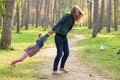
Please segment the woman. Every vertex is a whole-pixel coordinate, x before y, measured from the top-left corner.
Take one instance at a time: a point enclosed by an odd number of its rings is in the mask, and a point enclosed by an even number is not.
[[[72,29],[75,22],[80,22],[80,21],[84,15],[83,13],[78,6],[74,6],[71,10],[71,13],[69,14],[65,14],[57,23],[48,33],[54,33],[55,31],[55,42],[57,50],[57,54],[55,59],[54,61],[53,70],[53,74],[57,75],[61,74],[56,70],[58,70],[58,66],[60,59],[61,61],[61,62],[59,70],[64,72],[67,73],[68,71],[64,69],[65,64],[67,59],[69,55],[69,48],[67,36],[68,32]],[[63,53],[64,51],[64,55]]]

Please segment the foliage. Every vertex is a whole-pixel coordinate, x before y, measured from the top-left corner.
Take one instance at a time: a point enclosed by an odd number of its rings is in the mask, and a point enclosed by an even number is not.
[[[3,15],[5,10],[5,0],[0,0],[0,15]]]

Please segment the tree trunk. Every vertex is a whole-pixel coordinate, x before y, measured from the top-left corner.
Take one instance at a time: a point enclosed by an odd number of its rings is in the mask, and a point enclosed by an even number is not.
[[[40,9],[39,14],[40,12],[39,20],[39,24],[41,27],[43,19],[42,15],[43,17],[42,12],[43,0],[41,0],[40,3]]]
[[[11,44],[12,35],[11,37],[12,28],[12,21],[13,17],[14,3],[16,1],[12,0],[6,0],[5,9],[4,19],[3,22],[2,35],[0,45],[0,47],[6,49],[4,48],[8,48]]]
[[[93,31],[92,37],[95,38],[98,32],[98,0],[94,0],[94,22],[93,26],[94,24]]]
[[[61,16],[60,17],[61,9],[61,5],[62,7],[61,2],[61,0],[58,0],[58,14],[57,12],[58,16],[58,20],[59,20]]]
[[[83,12],[84,10],[84,8],[85,0],[81,0],[81,8]],[[80,23],[80,27],[84,25],[84,23]]]
[[[47,3],[47,10],[46,8],[47,12],[46,18],[47,16],[46,20],[46,24],[48,28],[48,26],[50,21],[49,19],[50,11],[50,7],[49,9],[50,5],[50,0],[48,0]]]
[[[103,27],[104,22],[103,24],[104,12],[104,0],[102,0],[101,5],[101,9],[100,13],[101,11],[100,16],[99,29],[99,33]]]
[[[120,0],[116,1],[118,2],[117,5],[118,5],[117,8],[117,17],[118,25],[120,25]]]
[[[44,32],[46,29],[46,23],[47,11],[47,4],[48,0],[45,0],[45,4],[44,11],[44,17],[43,22]]]
[[[2,17],[0,15],[0,26],[2,26]]]
[[[39,0],[36,0],[36,27],[35,25],[36,29],[38,27],[39,17],[39,2],[40,4]]]
[[[55,16],[56,10],[57,0],[54,0],[54,4],[53,15],[53,26],[55,24],[56,20],[55,21]]]
[[[72,0],[70,0],[70,9],[72,9]],[[63,3],[64,5],[64,2]]]
[[[29,18],[29,11],[30,7],[29,4],[29,0],[27,0],[27,10],[26,19],[25,30],[28,30]]]
[[[16,26],[17,20],[17,18],[16,13],[13,17],[13,25]]]
[[[32,16],[32,26],[34,26],[35,19],[34,21],[35,18],[35,15],[33,13]]]
[[[118,27],[117,24],[118,26],[117,21],[117,9],[118,3],[117,5],[118,1],[119,0],[114,0],[114,25],[113,26],[115,29],[116,32],[118,29]]]
[[[84,11],[84,8],[85,0],[82,0],[81,7],[82,11]]]
[[[90,1],[88,0],[88,29],[92,29],[92,1]]]
[[[17,20],[16,18],[17,22],[17,33],[21,32],[20,31],[20,16],[19,12],[20,8],[19,10],[20,7],[18,2],[17,4],[16,11],[16,16]]]
[[[22,10],[21,21],[21,28],[24,24],[25,25],[26,16],[25,18],[26,12],[26,2],[25,0],[22,7],[21,5],[22,9],[21,12]]]
[[[64,1],[66,0],[63,0],[62,5],[62,17],[65,13],[65,9],[63,8],[65,8],[65,4]],[[71,3],[70,7],[70,11],[72,8],[72,0],[70,0],[70,5]]]
[[[46,6],[44,10],[45,10],[45,14],[44,25],[44,32],[46,30],[49,24],[49,12],[50,14],[49,9],[49,0],[46,0]]]
[[[49,19],[50,17],[49,22],[49,23],[52,28],[53,25],[53,21],[52,23],[53,17],[53,5],[54,7],[53,2],[55,1],[51,0],[50,0],[51,4],[50,2],[50,14],[48,15],[50,15]]]
[[[111,10],[112,12],[111,4],[111,0],[107,0],[107,32],[110,32],[111,24]]]
[[[35,18],[35,12],[32,12],[32,26],[34,26]],[[34,1],[32,1],[32,8],[34,11]]]
[[[56,0],[57,4],[56,5],[56,12],[55,13],[56,17],[56,21],[60,20],[59,19],[59,2],[58,4],[59,0]]]

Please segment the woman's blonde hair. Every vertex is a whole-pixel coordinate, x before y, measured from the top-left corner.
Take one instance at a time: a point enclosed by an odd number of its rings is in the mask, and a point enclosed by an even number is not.
[[[71,9],[71,13],[73,17],[76,22],[80,22],[84,15],[84,12],[78,7],[80,6],[75,6]]]

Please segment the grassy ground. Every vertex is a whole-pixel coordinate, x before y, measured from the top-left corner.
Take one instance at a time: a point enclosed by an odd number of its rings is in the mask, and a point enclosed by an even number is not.
[[[69,35],[69,37],[73,37],[71,35],[72,33],[81,34],[87,37],[85,38],[87,39],[82,40],[77,43],[78,49],[79,47],[78,56],[81,62],[94,68],[100,74],[113,79],[114,80],[120,80],[120,55],[117,55],[116,53],[120,48],[120,43],[119,45],[120,37],[120,31],[115,32],[115,31],[112,30],[111,33],[107,33],[103,30],[101,33],[100,32],[96,38],[91,38],[92,31],[87,29],[86,27],[81,27],[83,28],[74,28]],[[45,45],[41,51],[37,54],[31,58],[27,58],[26,60],[21,63],[18,63],[17,65],[18,67],[13,70],[11,70],[7,68],[8,62],[12,60],[21,56],[23,52],[24,48],[31,44],[34,44],[37,38],[37,35],[40,33],[46,33],[46,31],[43,31],[42,28],[29,28],[31,29],[27,30],[22,29],[20,33],[18,35],[15,30],[13,30],[12,35],[12,46],[14,49],[14,51],[2,50],[0,50],[0,80],[37,80],[43,77],[45,75],[40,74],[39,70],[40,70],[43,64],[43,60],[45,59],[41,59],[42,54],[41,53],[46,47],[53,46],[54,42],[54,40],[53,35],[49,37],[49,39],[45,44]],[[105,50],[101,51],[100,48],[101,45],[105,46]]]
[[[41,59],[41,54],[42,56],[41,52],[46,48],[44,47],[52,46],[53,40],[53,35],[49,37],[49,39],[45,44],[45,45],[41,51],[37,54],[31,58],[27,58],[26,60],[21,63],[19,63],[15,66],[19,66],[13,70],[8,69],[8,62],[12,60],[22,56],[24,48],[30,45],[30,44],[34,44],[36,40],[39,33],[45,34],[47,32],[42,30],[44,29],[40,28],[30,28],[29,30],[24,30],[23,28],[19,34],[16,33],[16,30],[13,30],[12,35],[12,46],[14,49],[14,51],[6,50],[0,50],[0,80],[37,80],[41,78],[42,78],[42,76],[44,75],[40,74],[39,70],[40,70],[43,64],[43,59]]]
[[[77,43],[78,49],[79,47],[78,56],[81,62],[92,67],[99,73],[114,80],[120,80],[120,55],[117,55],[116,53],[120,48],[120,30],[118,31],[111,30],[111,33],[108,33],[104,30],[100,31],[102,32],[98,34],[96,38],[91,38],[92,30],[88,30],[87,28],[76,28],[72,30],[72,33],[82,34],[86,36],[86,39],[82,40]],[[100,48],[103,44],[104,48],[105,49],[101,51]]]

